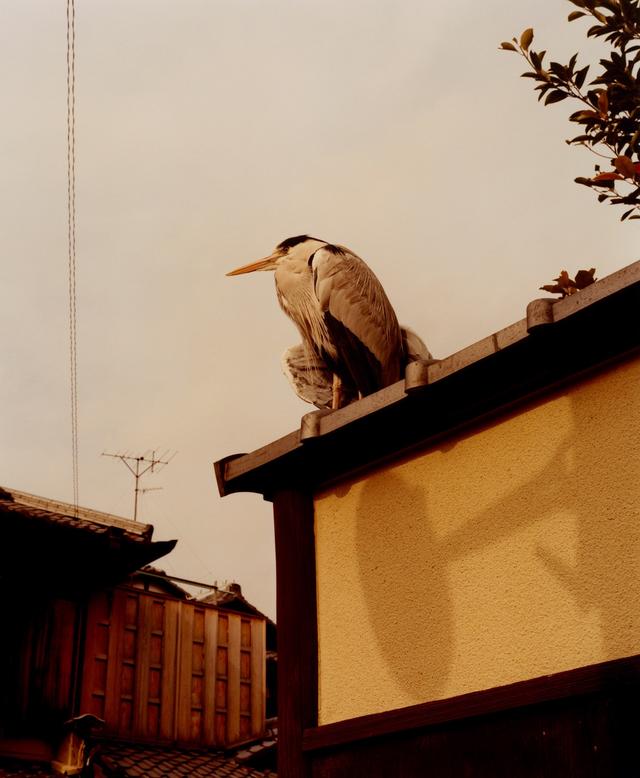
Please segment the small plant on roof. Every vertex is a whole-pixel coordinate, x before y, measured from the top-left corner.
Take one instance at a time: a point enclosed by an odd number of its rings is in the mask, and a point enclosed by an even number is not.
[[[557,278],[554,279],[554,284],[543,285],[540,289],[548,292],[552,294],[560,294],[562,298],[573,294],[594,283],[595,279],[595,267],[588,270],[579,270],[576,274],[574,279],[570,278],[567,270],[562,270]]]
[[[601,38],[613,46],[609,55],[598,62],[603,70],[594,78],[587,80],[590,66],[578,67],[578,54],[574,54],[566,66],[554,61],[544,64],[546,52],[531,50],[534,34],[532,27],[527,29],[518,37],[501,44],[501,49],[519,53],[532,68],[521,75],[537,82],[538,99],[548,105],[569,99],[580,108],[569,116],[570,121],[580,126],[579,135],[567,140],[567,144],[583,146],[609,162],[611,169],[603,171],[597,163],[593,177],[576,177],[575,182],[594,189],[600,202],[626,206],[620,220],[640,219],[640,82],[638,76],[640,65],[640,0],[569,0],[579,9],[569,14],[568,21],[591,17],[596,22],[587,30],[586,37]]]

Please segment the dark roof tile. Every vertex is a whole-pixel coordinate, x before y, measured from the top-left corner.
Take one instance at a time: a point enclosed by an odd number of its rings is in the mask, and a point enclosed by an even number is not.
[[[102,743],[96,760],[108,775],[117,778],[158,778],[163,775],[172,778],[263,778],[267,776],[275,777],[275,773],[255,770],[238,764],[234,757],[220,751],[191,751],[184,749],[154,747],[110,742]]]

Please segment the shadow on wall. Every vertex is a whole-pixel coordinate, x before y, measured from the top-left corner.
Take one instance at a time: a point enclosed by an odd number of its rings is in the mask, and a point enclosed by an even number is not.
[[[532,420],[528,427],[522,414],[514,414],[438,450],[439,464],[418,466],[409,461],[372,476],[364,484],[357,503],[356,549],[360,581],[371,628],[387,667],[409,701],[436,699],[480,686],[455,690],[461,672],[472,679],[482,677],[481,665],[494,663],[497,674],[517,674],[499,683],[557,670],[567,655],[578,659],[573,666],[637,653],[640,628],[640,476],[640,366],[632,366],[591,381],[553,400],[550,414],[544,400],[526,412]],[[520,675],[518,644],[526,645],[531,636],[538,643],[531,675]],[[472,438],[489,434],[482,458]],[[500,449],[501,427],[510,438],[511,448]],[[581,646],[581,631],[586,622],[593,629]],[[555,602],[565,603],[567,616],[552,610]],[[575,645],[562,644],[573,629]],[[561,429],[549,427],[556,417],[562,419]],[[449,497],[443,501],[442,489],[449,489]]]
[[[361,584],[369,613],[369,619],[381,650],[391,671],[409,696],[417,694],[419,699],[435,698],[447,676],[452,657],[454,637],[453,617],[446,560],[442,554],[432,552],[438,544],[427,513],[426,486],[413,485],[392,473],[385,477],[370,479],[365,486],[358,504],[357,547],[361,552],[358,559]],[[411,555],[389,553],[394,548],[410,549]],[[372,514],[377,517],[376,526],[371,525]]]

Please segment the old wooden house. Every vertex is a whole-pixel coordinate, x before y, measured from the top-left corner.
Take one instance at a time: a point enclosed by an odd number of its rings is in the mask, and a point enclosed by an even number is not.
[[[276,547],[279,648],[279,775],[283,778],[509,777],[637,776],[640,761],[638,696],[640,685],[640,263],[636,263],[563,300],[534,300],[520,321],[435,364],[410,364],[404,380],[334,413],[305,415],[300,429],[252,453],[230,457],[215,464],[220,493],[257,492],[273,502]]]
[[[260,737],[265,729],[265,692],[266,618],[255,610],[249,613],[194,600],[167,579],[135,571],[171,551],[176,541],[153,542],[151,526],[5,489],[0,490],[0,523],[3,533],[0,567],[3,626],[0,661],[0,755],[50,761],[62,735],[64,722],[75,715],[91,713],[105,721],[101,737],[156,746],[178,745],[190,748],[224,748]]]

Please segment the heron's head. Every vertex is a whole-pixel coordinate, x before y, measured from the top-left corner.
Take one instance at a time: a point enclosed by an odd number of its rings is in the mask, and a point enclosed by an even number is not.
[[[277,245],[272,253],[266,257],[230,271],[225,275],[230,276],[243,274],[255,271],[269,271],[274,270],[284,262],[293,261],[307,262],[314,252],[327,242],[305,235],[301,235],[286,239]]]

